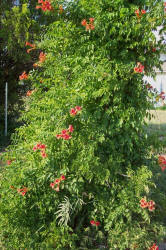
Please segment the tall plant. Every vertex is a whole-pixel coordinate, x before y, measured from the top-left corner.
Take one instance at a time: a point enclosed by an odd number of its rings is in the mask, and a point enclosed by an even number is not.
[[[143,81],[144,74],[153,75],[154,66],[159,67],[161,63],[159,57],[160,53],[163,49],[162,38],[158,43],[152,31],[164,22],[163,3],[149,0],[139,1],[120,0],[116,1],[88,1],[81,0],[72,2],[58,2],[40,1],[38,8],[47,13],[53,10],[58,20],[49,25],[42,41],[36,46],[43,51],[35,65],[36,69],[28,73],[24,73],[20,79],[29,79],[33,84],[33,89],[29,92],[26,105],[26,110],[21,117],[25,125],[19,128],[17,132],[13,137],[13,143],[5,155],[8,165],[2,172],[0,208],[0,220],[1,240],[5,247],[56,249],[98,249],[102,247],[109,249],[156,249],[158,240],[163,237],[165,228],[162,221],[163,206],[155,194],[155,184],[152,180],[151,164],[147,140],[143,130],[144,118],[149,107],[147,83]]]

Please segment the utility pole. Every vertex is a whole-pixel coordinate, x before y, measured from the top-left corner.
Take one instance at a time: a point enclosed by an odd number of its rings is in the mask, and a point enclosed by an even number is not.
[[[8,84],[6,81],[5,92],[5,136],[7,136],[7,115],[8,101]]]

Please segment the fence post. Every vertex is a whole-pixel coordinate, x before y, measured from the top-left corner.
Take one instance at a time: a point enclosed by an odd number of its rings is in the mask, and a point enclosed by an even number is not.
[[[6,81],[5,94],[5,136],[7,136],[7,115],[8,101],[8,84]]]

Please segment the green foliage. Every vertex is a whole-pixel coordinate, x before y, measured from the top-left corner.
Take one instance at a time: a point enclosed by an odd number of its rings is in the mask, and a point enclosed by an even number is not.
[[[140,208],[140,198],[145,197],[149,200],[153,199],[155,190],[155,180],[152,180],[152,162],[149,158],[149,149],[143,126],[145,116],[150,116],[147,112],[151,105],[148,100],[148,91],[143,80],[143,74],[134,73],[134,68],[140,61],[145,67],[146,75],[153,75],[153,66],[160,66],[159,51],[152,53],[152,46],[162,48],[161,41],[157,42],[152,32],[157,26],[162,24],[164,16],[162,4],[154,1],[143,1],[139,6],[137,1],[108,1],[104,0],[95,2],[81,0],[71,2],[67,5],[63,14],[56,16],[57,20],[47,27],[47,31],[43,36],[43,40],[38,43],[38,48],[43,50],[46,54],[46,59],[41,66],[30,72],[29,79],[32,83],[35,90],[26,102],[26,110],[22,115],[23,126],[19,128],[13,136],[13,143],[2,158],[6,160],[12,160],[12,164],[2,170],[0,209],[0,222],[1,240],[6,248],[49,249],[99,249],[103,247],[109,249],[148,249],[154,242],[158,241],[163,237],[165,228],[161,220],[161,211],[156,201],[156,210],[151,212],[146,208]],[[71,134],[72,138],[68,140],[56,137],[63,129],[68,129],[69,125],[73,126],[74,130]],[[81,26],[81,20],[95,17],[94,30],[86,31],[85,27]],[[59,184],[59,192],[50,187],[51,182],[63,175],[67,178]],[[135,10],[146,5],[149,10],[139,21],[135,14]],[[47,157],[42,158],[40,150],[32,150],[38,142],[45,144]],[[81,110],[74,117],[70,113],[70,109],[81,105]],[[17,189],[24,187],[29,188],[24,197]],[[91,225],[90,220],[101,222],[99,226]]]
[[[17,122],[13,123],[13,119],[11,118],[10,114],[18,115],[19,109],[15,109],[16,106],[23,106],[22,96],[24,96],[26,92],[31,86],[31,82],[25,83],[24,81],[24,85],[19,85],[18,82],[19,75],[24,71],[30,71],[33,67],[33,63],[38,57],[39,51],[34,51],[27,55],[25,43],[27,41],[35,43],[39,36],[42,40],[42,34],[44,33],[46,24],[55,20],[55,16],[46,15],[42,15],[44,14],[36,9],[37,1],[35,0],[27,1],[29,0],[20,0],[17,6],[15,1],[7,0],[1,0],[0,3],[0,79],[1,77],[0,86],[0,123],[2,128],[1,131],[5,130],[4,129],[4,114],[5,92],[5,85],[8,81],[8,88],[9,120],[8,118],[9,126],[9,134],[14,131],[14,128],[17,127]],[[1,137],[0,140],[4,140]]]
[[[0,3],[0,76],[1,80],[0,85],[0,117],[1,131],[4,131],[4,114],[5,92],[5,85],[8,81],[8,108],[9,114],[8,120],[9,128],[8,133],[10,134],[17,125],[17,122],[14,123],[13,114],[18,117],[19,109],[15,108],[22,105],[21,98],[25,93],[27,86],[18,86],[18,76],[22,73],[22,69],[29,70],[33,67],[31,65],[33,60],[26,52],[25,45],[25,41],[33,38],[37,32],[35,21],[31,19],[31,14],[29,9],[26,3],[21,6],[13,7],[13,1],[6,1],[2,0]],[[4,140],[1,136],[0,141]]]

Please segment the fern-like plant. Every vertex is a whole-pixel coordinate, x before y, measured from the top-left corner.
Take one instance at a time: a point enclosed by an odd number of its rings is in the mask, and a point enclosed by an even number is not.
[[[66,195],[64,198],[64,202],[63,200],[58,206],[58,210],[55,214],[57,215],[56,218],[58,221],[59,219],[58,224],[58,225],[63,226],[67,226],[69,221],[70,221],[70,215],[72,208],[72,204],[71,206],[70,201],[68,197]]]

